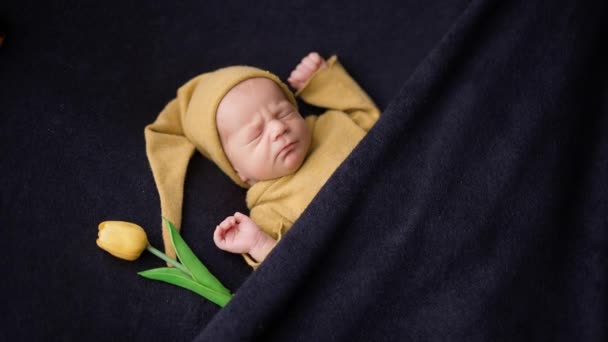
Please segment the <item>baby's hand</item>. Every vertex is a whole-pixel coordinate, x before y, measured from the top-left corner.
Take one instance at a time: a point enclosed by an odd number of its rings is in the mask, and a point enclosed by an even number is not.
[[[248,253],[253,249],[260,239],[260,234],[264,234],[256,224],[247,216],[238,212],[233,216],[229,216],[217,226],[214,235],[214,241],[217,247],[223,250],[234,253]]]
[[[317,70],[328,67],[325,61],[317,52],[312,52],[302,59],[302,60],[292,72],[288,80],[291,86],[297,90],[300,90],[308,81]]]

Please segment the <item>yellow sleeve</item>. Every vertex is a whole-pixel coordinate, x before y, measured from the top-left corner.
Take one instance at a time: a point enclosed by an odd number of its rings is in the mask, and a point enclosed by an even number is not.
[[[328,67],[317,71],[305,86],[295,94],[300,97],[306,102],[315,106],[332,110],[338,110],[347,113],[355,123],[367,131],[372,127],[379,117],[380,111],[371,99],[349,75],[334,55],[327,61]]]

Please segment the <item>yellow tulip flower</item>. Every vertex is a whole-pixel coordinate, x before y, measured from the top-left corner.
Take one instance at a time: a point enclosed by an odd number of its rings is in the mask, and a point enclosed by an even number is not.
[[[171,222],[163,217],[167,223],[168,231],[171,237],[171,242],[176,251],[180,261],[171,258],[149,244],[145,231],[141,226],[130,222],[120,221],[105,221],[99,224],[97,244],[100,248],[119,258],[131,261],[138,259],[144,250],[146,250],[165,261],[170,265],[174,267],[158,268],[137,273],[148,279],[158,280],[182,287],[194,292],[223,308],[231,300],[232,295],[192,252]]]
[[[98,238],[96,242],[99,247],[113,255],[119,258],[131,261],[135,260],[139,257],[149,244],[146,233],[142,227],[133,223],[122,221],[105,221],[99,224]]]

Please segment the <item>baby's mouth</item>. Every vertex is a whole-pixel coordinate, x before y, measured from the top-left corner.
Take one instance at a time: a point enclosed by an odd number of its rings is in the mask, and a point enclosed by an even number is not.
[[[283,155],[284,156],[285,156],[291,152],[295,146],[295,144],[298,142],[296,141],[289,143],[282,147],[278,153],[277,156]]]

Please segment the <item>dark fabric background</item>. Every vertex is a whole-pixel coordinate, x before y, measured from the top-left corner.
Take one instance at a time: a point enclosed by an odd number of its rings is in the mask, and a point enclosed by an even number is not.
[[[1,233],[0,340],[300,340],[524,340],[603,341],[608,337],[606,302],[608,183],[608,98],[605,39],[608,27],[601,21],[608,13],[603,1],[540,2],[464,1],[319,2],[153,1],[91,3],[62,0],[45,3],[6,0],[0,4],[0,29],[8,34],[0,53]],[[109,219],[129,220],[145,226],[151,243],[161,246],[158,197],[145,155],[143,127],[153,120],[181,83],[199,73],[230,64],[249,64],[268,69],[285,78],[303,55],[312,50],[339,55],[344,65],[384,111],[379,122],[332,178],[265,263],[253,274],[240,257],[216,250],[211,239],[213,227],[228,214],[245,209],[243,192],[199,155],[191,161],[186,182],[183,235],[203,261],[237,295],[224,310],[180,288],[138,277],[136,272],[163,264],[147,253],[135,263],[117,259],[95,247],[98,222]]]

